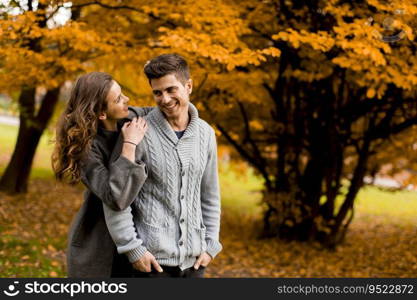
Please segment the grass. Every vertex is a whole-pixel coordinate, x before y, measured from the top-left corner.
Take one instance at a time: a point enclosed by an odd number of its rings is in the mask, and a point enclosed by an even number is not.
[[[400,191],[389,191],[373,186],[365,186],[360,191],[355,201],[355,212],[357,217],[371,219],[375,217],[384,218],[389,222],[410,223],[417,224],[417,192],[404,190]],[[262,211],[261,200],[262,181],[254,174],[253,170],[249,169],[244,172],[234,170],[232,166],[225,164],[220,166],[220,177],[223,209],[230,210],[236,212],[256,214]],[[341,201],[338,201],[338,205],[341,206]],[[338,200],[343,200],[341,196]]]
[[[33,178],[52,178],[53,176],[50,159],[52,152],[53,148],[53,144],[50,142],[52,138],[52,133],[47,130],[41,138],[38,148],[35,154],[31,176]],[[0,143],[1,147],[0,156],[0,174],[2,174],[7,164],[11,157],[15,145],[18,132],[18,127],[10,125],[0,124]]]
[[[51,135],[47,134],[42,137],[35,159],[31,175],[30,191],[27,195],[14,197],[6,196],[2,199],[0,193],[0,203],[7,204],[0,208],[0,220],[6,220],[0,228],[0,277],[66,277],[65,261],[66,233],[71,220],[82,201],[82,191],[77,187],[54,187],[50,165],[50,157],[52,150]],[[260,216],[262,208],[260,204],[261,199],[262,181],[248,168],[237,167],[231,164],[220,163],[220,177],[222,200],[222,209],[225,218],[224,222],[226,231],[221,234],[237,237],[236,233],[245,231],[243,224],[252,222],[254,216]],[[412,191],[387,192],[371,186],[361,189],[356,202],[356,216],[352,224],[352,236],[360,240],[362,232],[368,233],[368,223],[376,235],[369,238],[375,238],[381,225],[374,225],[377,218],[381,224],[417,225],[417,193]],[[0,176],[12,154],[18,127],[0,124]],[[275,276],[284,276],[290,274],[295,277],[303,275],[299,273],[290,273],[297,271],[288,270],[281,274],[265,269],[259,276],[271,274]],[[240,246],[233,241],[226,242],[226,246],[231,252],[234,246],[237,251],[247,251],[246,245]],[[356,276],[352,267],[351,273],[336,273],[323,267],[323,275]],[[223,273],[213,274],[213,276],[235,276],[238,269],[235,265]],[[222,265],[235,260],[226,253],[217,263]],[[285,246],[269,241],[271,249],[280,249]],[[264,242],[252,240],[259,247],[264,247]],[[374,273],[370,269],[368,276],[375,274],[391,274],[389,273]],[[324,260],[323,265],[331,256],[330,252]],[[346,251],[356,251],[347,245]],[[262,256],[255,264],[264,262]],[[238,220],[243,225],[233,225]],[[255,246],[253,256],[259,250]],[[370,243],[364,241],[362,248]],[[299,246],[301,252],[306,246]],[[314,276],[319,273],[305,273]],[[291,244],[287,250],[291,252]],[[398,250],[400,254],[406,250]],[[394,241],[390,247],[395,247]],[[393,269],[396,263],[392,261]],[[367,260],[362,263],[366,266]],[[283,265],[283,271],[287,265]],[[252,275],[258,273],[246,273]]]
[[[255,176],[252,169],[248,169],[243,172],[235,170],[230,164],[220,164],[219,172],[219,176],[221,191],[222,208],[236,212],[242,212],[252,214],[258,214],[262,208],[261,205],[261,198],[262,182],[259,178]]]
[[[0,240],[0,253],[3,255],[7,253],[7,259],[1,259],[0,262],[1,277],[65,277],[66,275],[65,268],[61,267],[62,263],[58,259],[54,259],[50,256],[46,255],[48,252],[48,245],[51,250],[51,243],[46,245],[38,239],[24,239],[11,235],[3,235]]]
[[[387,222],[403,222],[417,224],[417,192],[413,191],[388,191],[372,186],[366,186],[360,190],[355,204],[356,210],[359,214],[366,216],[369,218],[375,217],[381,217],[387,219]]]

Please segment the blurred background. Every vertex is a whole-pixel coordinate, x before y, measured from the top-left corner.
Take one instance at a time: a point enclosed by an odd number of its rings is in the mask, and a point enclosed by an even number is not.
[[[377,0],[355,1],[229,0],[91,1],[87,0],[61,1],[0,0],[0,277],[66,277],[65,257],[66,237],[70,223],[82,202],[83,185],[71,186],[56,183],[51,170],[51,157],[56,121],[66,104],[74,80],[81,74],[95,70],[111,72],[129,97],[131,106],[153,106],[151,92],[143,72],[143,65],[155,55],[174,52],[183,55],[189,62],[194,83],[192,99],[202,117],[214,127],[217,133],[222,200],[221,239],[224,249],[208,268],[207,277],[417,277],[417,57],[416,53],[417,1]]]

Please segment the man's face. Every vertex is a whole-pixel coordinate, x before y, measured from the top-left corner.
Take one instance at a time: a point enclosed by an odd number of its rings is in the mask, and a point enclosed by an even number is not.
[[[169,74],[157,79],[151,79],[150,83],[153,91],[153,95],[157,105],[165,115],[169,118],[176,118],[184,114],[188,113],[189,96],[192,90],[192,80],[190,79],[183,84],[182,82],[178,80],[175,74]]]

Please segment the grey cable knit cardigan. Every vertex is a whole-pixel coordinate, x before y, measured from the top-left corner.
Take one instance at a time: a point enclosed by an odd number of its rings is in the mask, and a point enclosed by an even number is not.
[[[136,150],[136,160],[145,162],[148,170],[148,176],[132,206],[122,211],[114,211],[103,201],[103,207],[107,226],[119,253],[126,253],[131,263],[138,260],[147,250],[152,253],[161,265],[172,266],[179,266],[182,270],[191,267],[199,255],[206,250],[213,258],[221,251],[222,247],[219,241],[220,217],[220,198],[217,163],[217,150],[214,130],[204,121],[198,117],[198,112],[194,105],[190,103],[189,108],[190,121],[183,136],[179,139],[158,107],[151,111],[145,118],[148,123],[148,131]]]

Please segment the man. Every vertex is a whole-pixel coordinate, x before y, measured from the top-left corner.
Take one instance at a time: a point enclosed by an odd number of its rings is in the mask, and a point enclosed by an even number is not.
[[[217,148],[214,130],[204,121],[198,117],[197,109],[190,102],[189,98],[192,91],[192,81],[187,63],[181,56],[174,54],[164,54],[153,59],[145,65],[145,73],[149,81],[157,107],[150,112],[145,118],[148,124],[148,130],[142,142],[136,146],[136,160],[144,162],[147,166],[148,176],[137,198],[132,206],[122,211],[115,211],[103,204],[108,229],[117,247],[118,253],[125,253],[134,270],[132,276],[145,277],[203,277],[205,268],[222,249],[219,239],[220,217],[220,199],[217,164]]]

